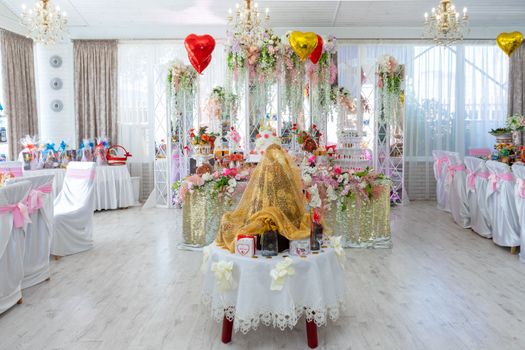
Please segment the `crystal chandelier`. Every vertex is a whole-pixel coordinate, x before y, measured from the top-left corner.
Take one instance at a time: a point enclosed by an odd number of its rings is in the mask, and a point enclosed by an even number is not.
[[[440,0],[438,8],[432,8],[430,15],[426,11],[424,15],[425,19],[425,30],[423,36],[428,38],[432,38],[437,45],[447,46],[457,41],[463,40],[464,34],[468,33],[468,22],[467,7],[463,8],[463,15],[456,11],[455,5],[451,3],[451,0]]]
[[[49,5],[49,0],[39,0],[32,9],[28,9],[25,5],[22,5],[22,12],[21,16],[23,25],[25,25],[29,32],[28,37],[32,38],[35,42],[44,44],[46,45],[53,44],[63,39],[64,35],[67,31],[66,27],[67,23],[67,14],[61,11],[59,7],[51,8]]]
[[[252,0],[244,0],[242,7],[238,2],[236,5],[235,14],[230,8],[227,19],[230,26],[232,27],[234,34],[241,34],[246,37],[250,37],[254,42],[262,37],[269,24],[270,19],[268,7],[265,9],[264,18],[261,18],[262,16],[257,3],[252,2]]]

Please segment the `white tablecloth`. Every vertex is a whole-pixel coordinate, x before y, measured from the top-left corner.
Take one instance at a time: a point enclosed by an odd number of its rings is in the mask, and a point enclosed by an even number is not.
[[[344,305],[345,289],[345,283],[343,270],[340,260],[333,249],[329,248],[323,249],[318,255],[310,255],[305,258],[290,256],[293,262],[290,267],[295,271],[293,275],[287,276],[282,290],[271,290],[272,278],[270,274],[277,264],[285,259],[286,252],[270,259],[260,256],[256,259],[232,254],[212,244],[204,249],[204,259],[202,268],[204,273],[203,300],[205,304],[211,305],[212,314],[217,322],[222,322],[224,317],[234,321],[234,330],[246,333],[251,329],[256,329],[261,322],[266,325],[271,325],[282,330],[295,327],[300,317],[304,314],[308,321],[315,321],[317,326],[326,325],[328,317],[334,321],[338,319],[341,309]],[[233,279],[233,286],[224,292],[217,283],[218,279],[213,265],[221,261],[234,263],[231,275]]]
[[[96,166],[95,193],[95,210],[106,210],[131,207],[136,204],[135,202],[132,181],[126,165],[120,166]],[[55,198],[62,189],[65,176],[65,169],[41,169],[43,170],[25,171],[23,175],[27,177],[45,175],[55,175],[54,181],[53,192]]]

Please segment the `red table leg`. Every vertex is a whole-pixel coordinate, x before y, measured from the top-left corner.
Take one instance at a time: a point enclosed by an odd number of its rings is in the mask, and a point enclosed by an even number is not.
[[[314,321],[308,321],[307,319],[306,324],[307,336],[308,346],[313,349],[317,348],[318,344],[317,329],[317,327]]]
[[[222,342],[226,344],[230,342],[231,342],[232,338],[233,326],[233,319],[232,321],[228,320],[226,316],[225,316],[223,320],[222,333]]]

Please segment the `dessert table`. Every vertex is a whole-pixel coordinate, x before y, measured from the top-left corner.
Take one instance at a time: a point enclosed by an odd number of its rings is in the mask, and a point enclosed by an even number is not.
[[[345,293],[345,281],[343,268],[344,252],[341,247],[324,248],[316,254],[312,254],[305,257],[289,256],[287,250],[269,259],[258,254],[254,257],[246,257],[233,254],[213,244],[204,248],[202,271],[204,275],[204,281],[202,294],[203,302],[211,308],[212,317],[218,322],[223,322],[222,342],[227,343],[231,341],[233,331],[245,334],[251,330],[255,330],[261,324],[276,327],[283,330],[294,328],[301,317],[305,316],[307,329],[308,345],[312,348],[317,347],[317,327],[326,325],[328,319],[336,321],[344,307]]]
[[[133,186],[127,166],[123,165],[119,166],[96,166],[95,191],[95,210],[109,210],[129,207],[135,205]],[[40,170],[24,171],[24,177],[31,177],[43,175],[54,175],[53,194],[55,198],[61,190],[64,182],[65,174],[65,169],[44,169]]]

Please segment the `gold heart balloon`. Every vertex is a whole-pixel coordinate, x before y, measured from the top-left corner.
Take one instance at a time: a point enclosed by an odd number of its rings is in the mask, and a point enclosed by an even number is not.
[[[314,51],[318,43],[318,38],[316,33],[310,32],[305,33],[297,31],[293,31],[289,37],[289,41],[291,46],[294,51],[299,57],[303,61]]]
[[[524,39],[522,33],[515,31],[517,32],[507,33],[503,32],[497,36],[496,41],[499,47],[510,57],[513,52],[518,48],[519,48],[522,43]]]

